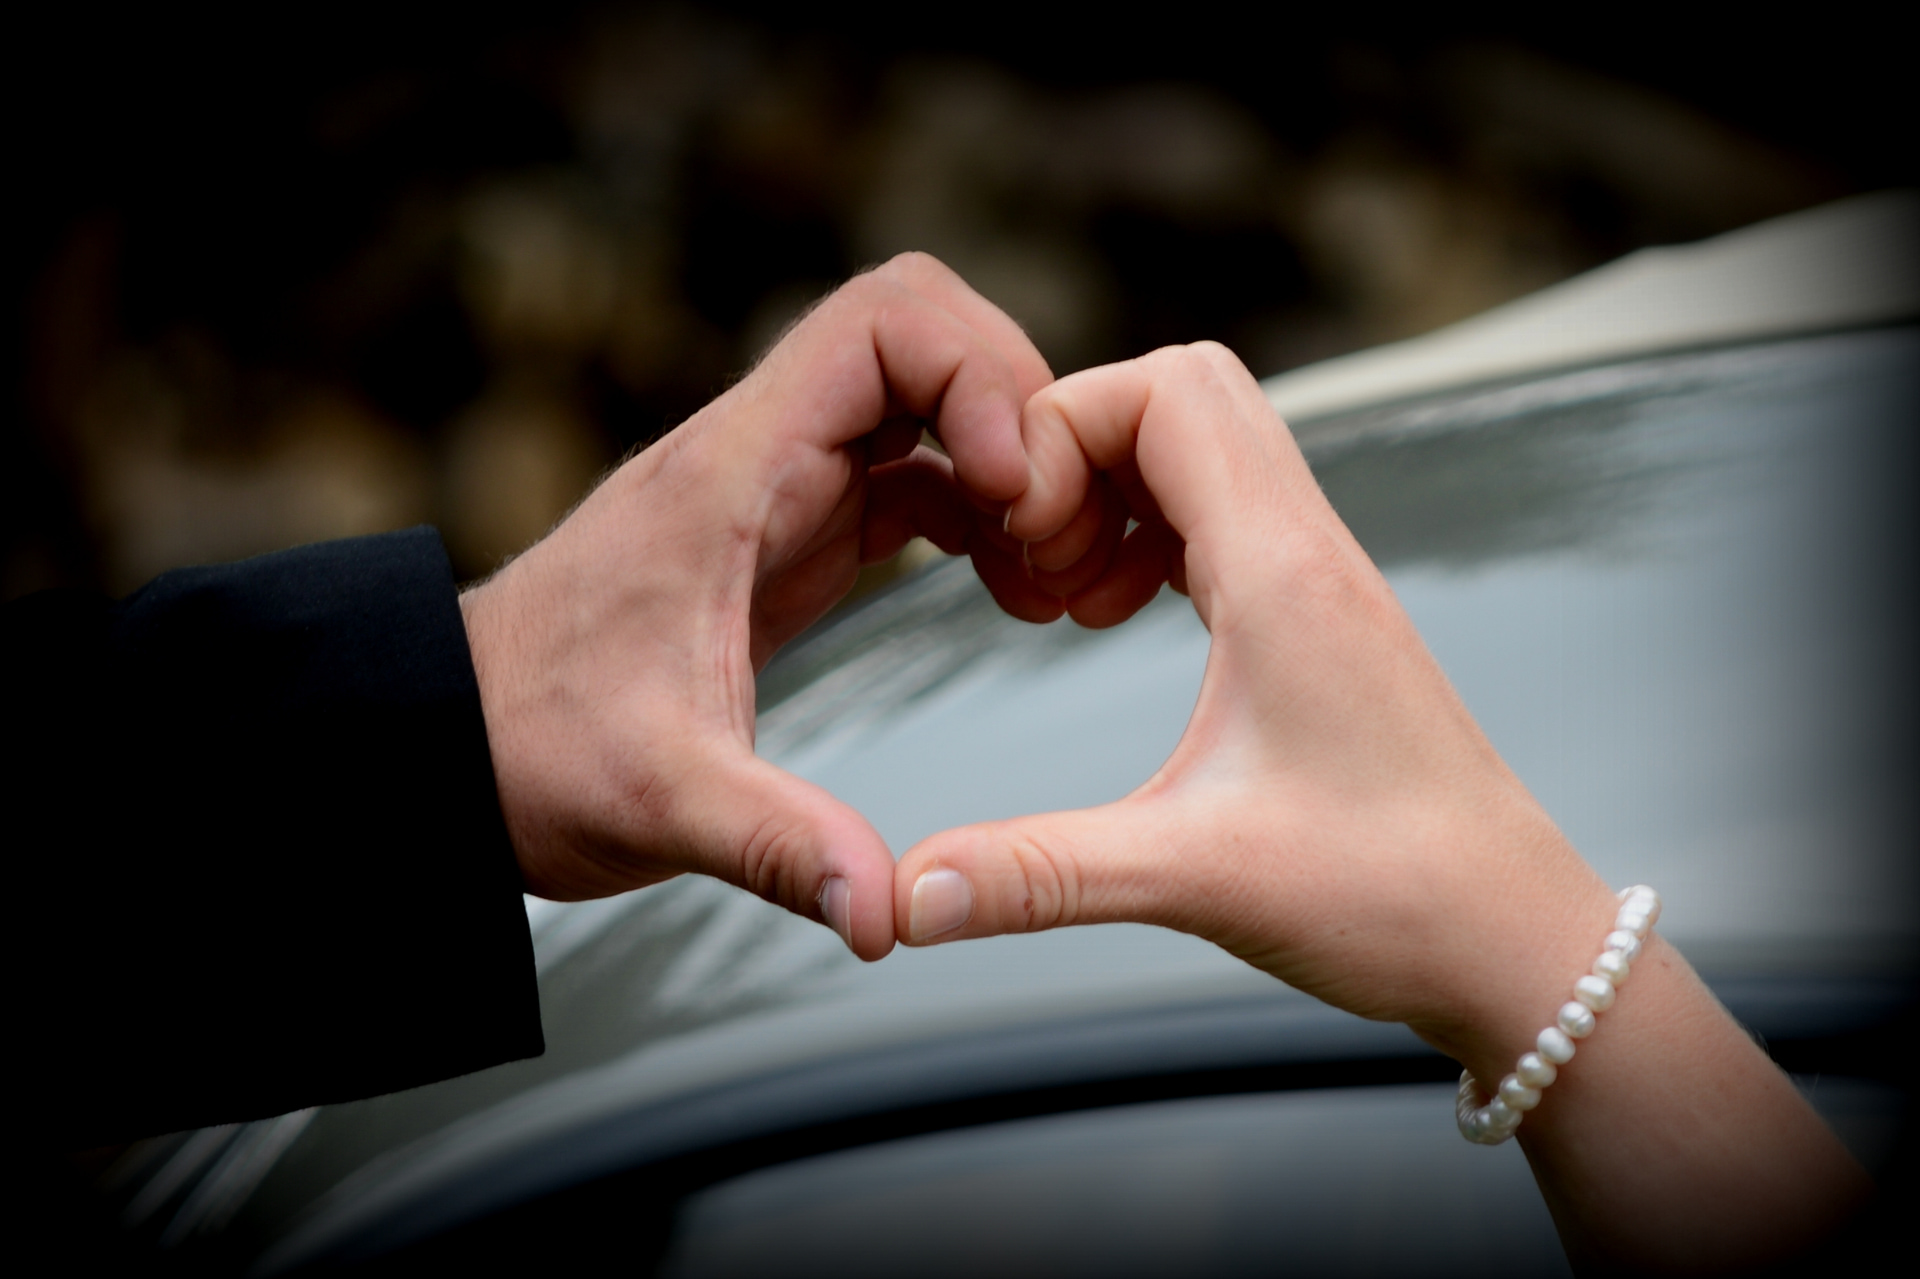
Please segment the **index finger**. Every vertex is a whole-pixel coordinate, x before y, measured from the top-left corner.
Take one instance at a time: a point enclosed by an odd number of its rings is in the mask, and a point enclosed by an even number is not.
[[[1013,323],[932,259],[916,254],[916,260],[893,264],[854,279],[830,296],[777,345],[730,397],[755,406],[740,424],[740,448],[762,452],[795,437],[823,450],[835,450],[876,428],[890,411],[934,420],[962,484],[989,502],[1007,502],[1026,489],[1029,473],[1017,423],[1029,387],[1050,377],[1037,351]]]
[[[958,274],[934,257],[922,252],[910,252],[897,255],[875,273],[893,275],[905,284],[945,308],[986,339],[1010,364],[1022,402],[1054,380],[1053,372],[1030,339],[1011,317],[968,285]]]
[[[1071,521],[1085,498],[1084,468],[1109,471],[1135,465],[1167,523],[1186,541],[1195,538],[1212,517],[1231,510],[1243,515],[1273,509],[1276,492],[1307,473],[1289,432],[1265,400],[1257,383],[1233,355],[1215,343],[1164,348],[1137,359],[1069,375],[1033,396],[1023,409],[1022,432],[1033,472],[1032,482],[1010,509],[1009,529],[1030,540],[1050,535]]]

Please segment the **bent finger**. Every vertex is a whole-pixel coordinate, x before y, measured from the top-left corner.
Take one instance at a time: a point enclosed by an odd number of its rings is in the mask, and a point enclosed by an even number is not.
[[[1029,467],[1019,428],[1020,380],[1005,353],[954,314],[921,295],[902,289],[876,307],[872,325],[873,345],[889,394],[910,412],[931,422],[962,483],[990,501],[1008,501],[1027,489]]]
[[[877,270],[880,274],[894,274],[910,287],[936,301],[984,336],[1010,362],[1022,400],[1054,380],[1052,371],[1024,330],[1001,309],[971,287],[960,275],[930,254],[915,251],[899,254]]]
[[[815,307],[766,355],[745,380],[700,416],[729,434],[725,454],[737,468],[744,457],[774,458],[795,442],[826,452],[838,450],[901,415],[932,421],[964,482],[990,500],[1006,502],[1027,486],[1027,468],[1017,420],[1038,356],[1010,320],[983,331],[938,299],[911,286],[900,271],[880,270],[855,278]],[[970,294],[969,314],[985,303]]]
[[[1002,610],[1019,620],[1040,624],[1050,623],[1065,614],[1065,604],[1063,600],[1041,588],[1034,580],[1030,565],[1017,555],[998,546],[984,529],[976,526],[968,536],[967,549],[979,577]]]
[[[1124,503],[1103,480],[1090,490],[1090,494],[1100,494],[1097,500],[1090,498],[1090,505],[1096,506],[1099,522],[1087,547],[1077,560],[1060,569],[1046,569],[1038,548],[1030,548],[1030,557],[1035,565],[1035,579],[1042,589],[1060,597],[1069,599],[1085,590],[1107,574],[1127,535],[1128,518]],[[1077,518],[1067,531],[1071,532],[1078,523]]]
[[[1078,625],[1097,630],[1122,623],[1150,603],[1173,574],[1173,560],[1182,550],[1178,536],[1165,523],[1157,521],[1141,525],[1126,536],[1104,573],[1086,589],[1067,598],[1067,611]]]
[[[1049,572],[1058,572],[1079,563],[1095,545],[1104,527],[1114,514],[1120,514],[1124,531],[1124,503],[1101,476],[1095,476],[1088,486],[1080,509],[1063,529],[1049,537],[1027,544],[1028,557],[1036,568]]]
[[[1070,435],[1094,469],[1112,471],[1143,519],[1148,505],[1156,506],[1179,536],[1191,541],[1211,519],[1244,530],[1246,515],[1277,509],[1279,497],[1303,495],[1302,485],[1318,493],[1288,432],[1237,358],[1218,344],[1164,348],[1135,360],[1073,374],[1038,392],[1023,408],[1022,431],[1036,466],[1035,480],[1013,506],[1012,526],[1029,534],[1062,528],[1074,514],[1072,476],[1055,474],[1068,450],[1062,440]],[[1137,465],[1147,493],[1130,492],[1129,464]]]
[[[1043,541],[1065,529],[1082,507],[1092,470],[1106,471],[1133,458],[1136,433],[1150,397],[1155,372],[1149,356],[1068,375],[1029,398],[1022,409],[1020,430],[1033,475],[1025,491],[1013,501],[1008,520],[1009,531],[1026,540]]]
[[[975,513],[960,491],[949,459],[923,446],[902,460],[870,470],[859,561],[868,565],[893,556],[914,536],[923,536],[948,555],[965,553],[968,535],[975,525]]]

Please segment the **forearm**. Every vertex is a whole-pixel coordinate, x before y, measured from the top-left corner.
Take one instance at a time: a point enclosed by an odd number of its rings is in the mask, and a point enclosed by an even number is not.
[[[1721,1007],[1683,958],[1656,936],[1599,1032],[1586,1041],[1551,1105],[1523,1125],[1522,1142],[1573,1259],[1584,1267],[1690,1271],[1738,1269],[1792,1257],[1830,1231],[1872,1193],[1868,1177],[1792,1084]]]
[[[1872,1193],[1867,1176],[1791,1082],[1732,1018],[1677,950],[1652,931],[1612,1004],[1521,1125],[1518,1135],[1573,1261],[1582,1271],[1683,1272],[1739,1271],[1789,1258],[1818,1242]],[[1499,999],[1488,1001],[1481,1030],[1461,1036],[1456,1053],[1488,1091],[1494,1089],[1570,996],[1574,979],[1590,970],[1611,921],[1613,901],[1605,895],[1571,916],[1589,915],[1585,929],[1555,918],[1545,929],[1525,930],[1533,962],[1513,972]]]

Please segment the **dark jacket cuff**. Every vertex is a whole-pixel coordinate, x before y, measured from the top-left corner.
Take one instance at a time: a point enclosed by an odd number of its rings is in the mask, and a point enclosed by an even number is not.
[[[501,817],[478,693],[451,571],[437,533],[422,528],[166,574],[119,604],[72,596],[40,596],[5,610],[9,745],[22,757],[7,783],[19,838],[14,856],[32,895],[36,1026],[30,1037],[51,1136],[71,1145],[253,1117],[405,1088],[542,1052],[537,988],[517,866]]]

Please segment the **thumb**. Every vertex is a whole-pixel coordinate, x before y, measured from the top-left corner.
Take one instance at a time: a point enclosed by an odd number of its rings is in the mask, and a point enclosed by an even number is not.
[[[692,869],[723,879],[798,914],[831,927],[862,960],[879,960],[892,950],[895,938],[892,898],[893,857],[883,839],[860,814],[824,790],[752,756],[699,770],[682,784],[681,812],[695,828]]]
[[[1167,922],[1179,905],[1168,896],[1179,858],[1178,826],[1169,804],[1149,798],[1131,797],[1103,807],[1038,815],[951,829],[928,838],[907,852],[894,873],[894,911],[901,941],[914,945],[1103,922]]]

